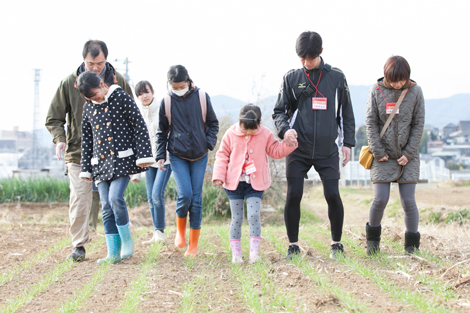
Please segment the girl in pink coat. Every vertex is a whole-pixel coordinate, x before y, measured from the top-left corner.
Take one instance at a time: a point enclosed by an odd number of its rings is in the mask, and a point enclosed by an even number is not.
[[[212,180],[215,185],[222,186],[229,197],[232,217],[230,229],[230,243],[232,251],[232,263],[243,263],[241,252],[241,229],[244,219],[244,202],[246,198],[250,238],[250,262],[254,264],[259,258],[258,254],[261,236],[260,214],[261,200],[263,193],[271,184],[271,180],[267,155],[275,159],[280,159],[291,153],[297,146],[296,139],[293,146],[289,146],[283,141],[277,141],[269,129],[261,125],[261,109],[257,106],[249,104],[241,108],[239,115],[239,122],[231,126],[224,135],[218,151],[217,150]]]

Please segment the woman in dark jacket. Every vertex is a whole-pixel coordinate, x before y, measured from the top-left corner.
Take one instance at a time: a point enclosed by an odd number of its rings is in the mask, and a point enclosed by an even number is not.
[[[425,117],[424,100],[422,90],[414,81],[410,80],[410,68],[408,63],[403,57],[393,56],[388,59],[384,67],[384,76],[371,88],[367,105],[366,120],[367,135],[370,149],[374,156],[370,171],[371,180],[374,184],[374,199],[370,208],[369,221],[366,225],[367,249],[367,254],[370,255],[380,250],[381,222],[385,208],[388,202],[390,193],[390,186],[392,182],[398,183],[401,202],[405,213],[405,223],[406,229],[404,246],[406,253],[412,253],[419,250],[420,240],[420,233],[418,232],[419,214],[415,200],[415,190],[419,177],[419,146],[423,131]],[[380,133],[395,105],[401,97],[404,97],[398,111],[380,139]]]
[[[185,236],[187,216],[189,212],[190,228],[189,246],[184,256],[196,256],[202,217],[202,188],[208,157],[208,150],[213,150],[217,141],[217,134],[219,130],[218,121],[211,104],[210,97],[194,85],[185,67],[181,65],[170,66],[167,76],[171,90],[161,103],[159,113],[159,128],[157,132],[157,162],[160,170],[164,170],[167,149],[178,192],[176,212],[177,218],[177,233],[175,239],[175,246],[182,248],[186,246]]]

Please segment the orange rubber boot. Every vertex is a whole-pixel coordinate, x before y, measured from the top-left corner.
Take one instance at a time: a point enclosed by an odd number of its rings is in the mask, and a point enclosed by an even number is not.
[[[185,237],[186,227],[187,217],[183,218],[179,218],[177,215],[176,220],[176,222],[177,230],[175,238],[175,245],[180,248],[182,248],[186,246],[186,241]]]
[[[200,233],[200,229],[190,229],[190,233],[189,244],[188,250],[185,252],[184,256],[187,257],[196,257],[198,241]]]

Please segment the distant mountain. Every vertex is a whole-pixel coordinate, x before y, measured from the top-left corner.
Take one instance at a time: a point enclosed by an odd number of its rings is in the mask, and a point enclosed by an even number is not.
[[[441,128],[450,123],[456,124],[462,120],[470,120],[470,94],[459,94],[446,98],[425,100],[426,120],[426,124]],[[240,109],[246,102],[223,95],[219,95],[211,98],[217,116],[229,116],[232,123],[236,121]],[[366,107],[370,86],[349,86],[350,90],[351,98],[353,105],[356,123],[356,128],[365,124],[365,117]],[[271,122],[272,109],[276,100],[276,96],[272,96],[261,100],[258,104],[262,108],[264,120]]]
[[[441,128],[450,123],[456,124],[462,120],[470,120],[470,94],[458,94],[448,98],[434,99],[425,99],[426,124]],[[370,86],[350,86],[351,102],[352,100],[355,115],[356,125],[358,127],[365,124],[365,114]]]

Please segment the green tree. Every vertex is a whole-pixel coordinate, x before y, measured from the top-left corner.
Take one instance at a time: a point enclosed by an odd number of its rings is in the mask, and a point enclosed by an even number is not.
[[[428,132],[425,131],[422,136],[419,148],[419,152],[425,154],[427,154],[427,146],[429,141],[429,137]]]

